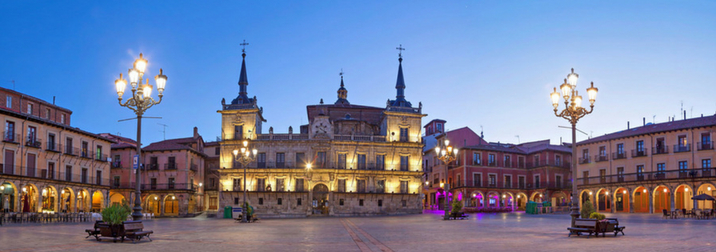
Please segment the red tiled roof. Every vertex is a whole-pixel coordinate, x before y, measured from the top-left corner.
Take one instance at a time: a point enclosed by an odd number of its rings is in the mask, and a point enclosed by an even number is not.
[[[710,116],[694,118],[683,120],[673,121],[655,124],[646,125],[641,127],[637,127],[601,136],[578,142],[577,145],[582,145],[604,141],[637,136],[684,129],[712,126],[716,126],[716,115]]]
[[[132,144],[124,143],[113,143],[115,144],[111,144],[111,148],[114,149],[132,148],[136,148],[136,145]]]
[[[146,147],[142,148],[143,151],[160,151],[179,150],[194,150],[188,146],[174,142],[168,141],[163,141],[161,142],[153,143],[149,145]]]

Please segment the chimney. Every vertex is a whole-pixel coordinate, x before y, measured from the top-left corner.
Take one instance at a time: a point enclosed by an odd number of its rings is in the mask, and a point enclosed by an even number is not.
[[[686,112],[684,109],[683,114],[683,118],[685,121],[686,117]]]
[[[193,129],[193,137],[196,138],[199,136],[198,133],[198,129],[199,128],[195,127]]]
[[[643,126],[645,126],[645,117],[643,117]]]
[[[55,102],[56,96],[53,96],[53,105],[55,105]]]
[[[630,123],[628,120],[627,125],[627,129],[630,129]]]

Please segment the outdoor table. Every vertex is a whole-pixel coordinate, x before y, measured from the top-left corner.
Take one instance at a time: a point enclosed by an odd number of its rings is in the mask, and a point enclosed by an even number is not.
[[[680,211],[681,210],[675,210],[671,212],[671,218],[676,219],[678,219],[678,215]]]

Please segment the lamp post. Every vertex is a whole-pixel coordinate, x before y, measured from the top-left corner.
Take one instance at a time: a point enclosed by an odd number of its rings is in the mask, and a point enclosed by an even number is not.
[[[246,190],[247,171],[246,169],[249,163],[254,162],[257,152],[256,148],[250,149],[248,140],[243,140],[241,149],[234,149],[233,153],[235,161],[241,163],[244,171],[243,182],[243,199],[244,205],[247,209],[243,209],[244,213],[242,215],[242,222],[247,222],[248,207],[247,201],[246,199],[247,195]]]
[[[571,211],[570,215],[572,216],[571,226],[574,227],[576,218],[580,215],[579,208],[577,182],[576,178],[577,174],[576,131],[576,125],[579,119],[580,119],[588,114],[592,113],[598,89],[593,86],[593,81],[587,90],[590,106],[589,112],[582,105],[582,97],[578,93],[576,89],[578,74],[574,73],[573,67],[561,87],[561,95],[564,99],[565,108],[558,113],[560,94],[554,87],[554,91],[550,95],[555,115],[570,121],[572,128],[572,161],[571,165],[572,181],[572,195],[571,199],[572,203]]]
[[[124,80],[121,73],[119,78],[115,82],[116,89],[120,106],[130,108],[137,116],[137,143],[136,147],[137,157],[136,184],[135,198],[132,216],[135,221],[141,220],[142,215],[140,177],[139,166],[141,163],[141,122],[142,116],[146,110],[153,106],[159,104],[162,100],[163,94],[168,76],[163,75],[163,71],[161,68],[159,74],[155,76],[155,80],[158,92],[159,101],[155,101],[151,96],[153,86],[148,83],[148,78],[143,85],[142,80],[149,61],[145,60],[140,52],[140,59],[136,59],[132,68],[128,70],[131,87],[132,95],[125,103],[122,103],[122,97],[125,91],[126,85],[126,80]]]
[[[441,183],[441,186],[444,186],[445,200],[445,207],[444,205],[445,214],[444,219],[447,220],[449,219],[449,194],[448,196],[450,186],[447,180],[448,176],[448,166],[451,162],[455,161],[458,153],[458,149],[450,145],[450,142],[447,138],[443,141],[438,141],[438,146],[434,147],[439,160],[441,160],[445,165],[445,175],[446,183]]]

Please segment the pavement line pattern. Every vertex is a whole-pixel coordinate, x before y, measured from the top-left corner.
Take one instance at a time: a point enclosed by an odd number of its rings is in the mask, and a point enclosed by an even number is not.
[[[348,232],[354,241],[361,251],[362,252],[372,252],[372,251],[358,236],[355,232],[354,233],[342,218],[340,221],[341,223]]]
[[[359,232],[365,237],[372,243],[379,248],[384,252],[394,252],[390,248],[385,245],[363,230],[355,225],[354,223],[347,219],[345,221],[351,226]]]

